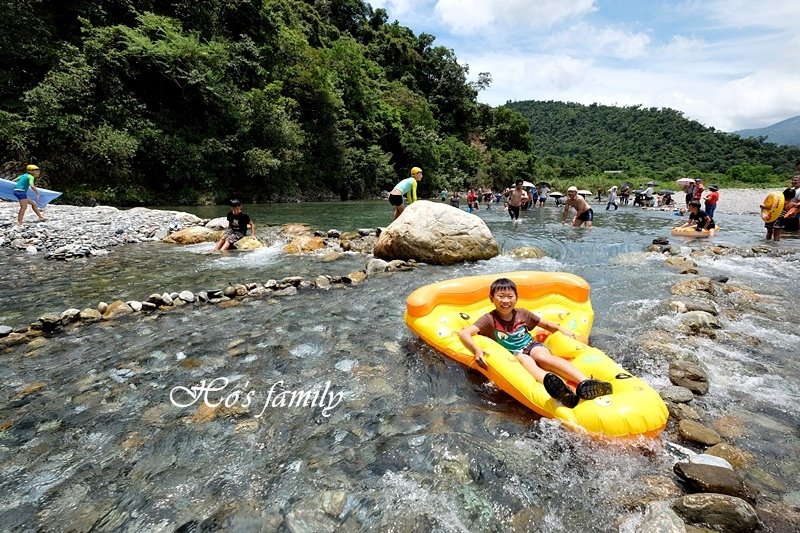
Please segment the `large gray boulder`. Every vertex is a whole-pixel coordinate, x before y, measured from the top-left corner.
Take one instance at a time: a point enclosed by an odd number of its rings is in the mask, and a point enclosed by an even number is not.
[[[373,251],[375,257],[388,260],[397,259],[413,259],[423,263],[446,265],[461,262],[488,259],[499,255],[499,246],[483,220],[476,216],[448,205],[422,200],[409,205],[400,216],[382,231]]]

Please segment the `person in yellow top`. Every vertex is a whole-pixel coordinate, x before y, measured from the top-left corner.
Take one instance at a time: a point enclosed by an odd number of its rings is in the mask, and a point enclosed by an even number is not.
[[[403,195],[405,195],[410,205],[417,200],[417,183],[422,179],[423,175],[422,169],[418,167],[413,167],[410,172],[412,176],[399,182],[392,190],[389,195],[389,203],[394,207],[393,220],[396,220],[404,210]]]
[[[26,172],[22,174],[13,180],[16,184],[13,191],[14,196],[18,199],[20,205],[18,213],[18,217],[17,224],[22,225],[24,216],[28,205],[30,204],[33,210],[41,222],[47,220],[43,215],[34,201],[28,198],[27,194],[29,187],[36,195],[37,201],[40,197],[40,191],[34,186],[35,178],[39,178],[40,172],[39,167],[30,163],[26,168]]]

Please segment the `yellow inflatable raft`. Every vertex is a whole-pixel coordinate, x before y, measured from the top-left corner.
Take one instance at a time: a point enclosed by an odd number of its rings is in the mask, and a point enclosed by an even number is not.
[[[780,192],[772,192],[766,196],[762,204],[761,217],[764,222],[767,223],[775,222],[779,217],[784,208],[785,200],[783,194]]]
[[[671,234],[674,236],[679,236],[699,238],[707,238],[713,236],[710,231],[706,229],[702,229],[701,231],[696,231],[696,226],[692,226],[690,227],[677,227],[672,229]],[[717,224],[714,228],[714,234],[718,233],[721,228]]]
[[[589,297],[590,287],[583,278],[567,273],[534,272],[528,271],[468,277],[445,281],[418,288],[408,296],[405,318],[407,325],[429,345],[455,360],[483,373],[500,388],[529,408],[544,416],[559,419],[570,428],[610,437],[657,436],[665,427],[668,416],[667,408],[657,392],[640,379],[631,375],[601,351],[586,344],[594,316]],[[488,337],[474,336],[475,340],[484,350],[488,367],[484,369],[475,363],[473,355],[463,344],[458,335],[460,330],[494,308],[489,299],[489,289],[492,282],[503,276],[516,282],[519,298],[517,306],[532,310],[545,320],[555,322],[575,332],[584,342],[538,328],[531,333],[555,355],[568,359],[586,375],[612,383],[614,393],[581,403],[571,410],[549,396],[542,385],[527,372],[511,353]]]

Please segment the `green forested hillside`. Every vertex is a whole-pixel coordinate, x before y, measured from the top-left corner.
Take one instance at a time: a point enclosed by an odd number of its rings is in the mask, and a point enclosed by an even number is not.
[[[555,179],[596,174],[606,170],[622,170],[631,178],[643,177],[670,181],[679,176],[705,176],[720,183],[757,185],[783,182],[793,173],[795,161],[800,160],[800,149],[767,143],[757,139],[745,139],[709,128],[684,117],[681,112],[667,108],[617,107],[546,101],[509,102],[506,107],[519,112],[529,121],[533,138],[537,172],[543,178]]]
[[[66,190],[68,200],[89,196],[116,203],[185,202],[236,195],[247,201],[289,198],[360,198],[389,188],[415,164],[424,168],[423,194],[446,186],[463,187],[491,175],[505,181],[529,167],[530,138],[524,121],[516,115],[477,104],[476,95],[487,76],[478,85],[466,82],[467,67],[459,64],[452,50],[434,45],[434,37],[388,22],[385,10],[373,10],[361,0],[121,0],[113,3],[82,0],[21,0],[0,4],[0,148],[5,160],[35,161],[44,169],[49,187]],[[487,140],[473,145],[470,138]]]

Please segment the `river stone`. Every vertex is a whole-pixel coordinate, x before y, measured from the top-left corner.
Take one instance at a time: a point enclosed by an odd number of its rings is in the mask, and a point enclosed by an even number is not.
[[[685,533],[686,530],[683,521],[671,507],[667,502],[658,501],[647,504],[642,522],[635,530],[636,533]]]
[[[537,259],[546,257],[546,252],[540,248],[533,246],[523,246],[514,249],[507,253],[506,255],[516,259]]]
[[[142,310],[143,306],[141,302],[134,300],[129,300],[131,301],[126,301],[126,304],[129,305],[134,312],[139,312]]]
[[[205,229],[206,228],[213,230],[225,230],[229,228],[229,223],[226,217],[218,217],[208,221],[205,225]]]
[[[12,333],[14,329],[10,327],[5,325],[0,325],[0,338],[5,337]]]
[[[318,275],[314,281],[317,287],[324,290],[329,290],[332,285],[330,280],[327,276],[323,275]]]
[[[366,268],[366,272],[368,277],[376,274],[385,272],[389,264],[388,262],[381,259],[371,258],[367,263]]]
[[[38,320],[41,324],[42,331],[46,332],[52,332],[58,328],[62,325],[61,316],[53,313],[48,313],[39,317]]]
[[[493,258],[499,254],[499,246],[483,220],[479,217],[447,205],[421,200],[409,205],[400,217],[393,221],[379,237],[374,249],[375,257],[388,260],[395,259],[413,259],[430,264],[447,265],[467,261],[474,261]]]
[[[234,247],[239,250],[245,251],[249,251],[258,249],[265,248],[265,244],[261,242],[258,238],[248,235],[239,240],[234,243]]]
[[[664,401],[678,403],[686,403],[690,402],[694,399],[694,395],[688,388],[671,385],[663,388],[658,392]]]
[[[296,254],[312,252],[317,250],[324,249],[326,245],[324,238],[307,235],[299,235],[291,239],[293,240],[283,247],[284,253],[291,254]]]
[[[701,417],[697,411],[686,403],[678,403],[665,400],[665,403],[672,418],[679,421],[685,419],[699,421]]]
[[[178,298],[183,301],[191,303],[195,301],[196,299],[195,294],[190,291],[186,290],[179,292]]]
[[[298,290],[296,286],[290,285],[286,287],[278,290],[273,291],[272,294],[276,296],[289,296],[297,294]]]
[[[71,308],[66,310],[61,313],[60,317],[62,324],[68,324],[75,321],[79,319],[80,310],[76,308]]]
[[[712,429],[692,420],[684,419],[679,422],[679,433],[682,438],[690,442],[702,444],[708,446],[712,446],[719,443],[721,439],[718,433]]]
[[[103,320],[108,320],[133,313],[133,310],[126,303],[122,301],[117,300],[109,304],[107,309],[102,316]]]
[[[93,322],[98,321],[102,319],[102,314],[96,309],[89,308],[85,308],[79,313],[80,320],[87,322]]]
[[[721,494],[691,494],[677,500],[672,506],[676,513],[687,522],[706,525],[721,533],[751,533],[759,529],[759,520],[754,508],[744,500],[732,496]]]
[[[676,268],[680,274],[697,274],[697,264],[687,259],[680,257],[668,257],[665,261],[665,265]]]
[[[701,366],[689,361],[678,360],[670,363],[669,368],[669,379],[674,385],[687,388],[694,393],[700,395],[705,395],[709,389],[708,376],[705,370]]]
[[[350,283],[354,285],[358,284],[364,281],[367,277],[366,272],[362,271],[355,271],[348,274],[344,279],[346,283]]]
[[[162,241],[166,243],[187,245],[208,242],[215,242],[220,238],[221,232],[201,226],[192,226],[172,233]]]
[[[686,295],[696,291],[703,291],[714,295],[714,288],[713,283],[709,277],[699,277],[686,280],[677,283],[671,287],[671,293],[677,295]]]
[[[689,311],[681,316],[681,323],[693,332],[706,334],[713,337],[714,336],[713,329],[721,329],[722,325],[719,319],[712,314],[702,311]]]
[[[160,297],[161,301],[161,305],[167,306],[171,306],[175,303],[172,297],[169,293],[165,292],[163,293],[162,293]]]
[[[755,506],[758,494],[756,490],[751,487],[735,472],[731,469],[718,466],[703,464],[695,464],[687,462],[678,462],[673,467],[674,472],[684,483],[688,491],[694,492],[724,494],[742,499]]]
[[[740,468],[746,467],[754,461],[753,455],[745,451],[726,443],[721,442],[705,450],[706,454],[722,458],[735,467]]]

